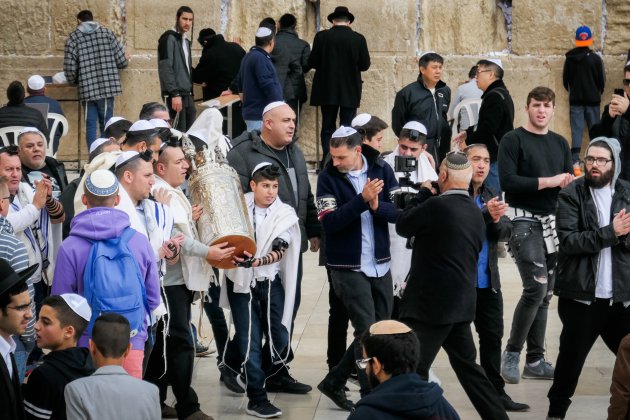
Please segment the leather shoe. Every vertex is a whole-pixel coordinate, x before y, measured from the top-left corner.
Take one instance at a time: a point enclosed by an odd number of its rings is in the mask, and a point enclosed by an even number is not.
[[[206,414],[200,410],[199,410],[184,419],[187,420],[214,420],[214,418],[213,417]]]
[[[351,401],[347,399],[343,388],[335,389],[324,379],[317,387],[320,392],[324,395],[330,399],[341,409],[347,411],[352,411],[354,405]]]
[[[174,418],[174,419],[178,418],[176,409],[173,407],[165,404],[162,408],[161,410],[161,414],[162,418],[171,419],[169,418]]]
[[[288,373],[284,374],[280,373],[268,378],[266,381],[265,387],[267,392],[275,393],[306,394],[312,390],[311,386],[307,384],[301,383],[292,377]]]
[[[514,401],[506,394],[499,397],[503,406],[506,411],[513,412],[520,412],[529,411],[530,407],[529,405],[523,403],[519,403]]]

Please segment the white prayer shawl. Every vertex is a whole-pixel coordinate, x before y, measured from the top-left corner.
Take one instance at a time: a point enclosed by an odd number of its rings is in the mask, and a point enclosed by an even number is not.
[[[215,147],[219,147],[225,158],[228,152],[232,147],[231,143],[228,137],[224,136],[222,132],[223,117],[220,111],[215,108],[210,108],[205,110],[197,117],[187,133],[200,139],[206,143],[210,151],[214,154]]]
[[[82,203],[82,197],[84,193],[84,182],[90,174],[96,170],[103,169],[108,170],[114,166],[118,157],[123,152],[119,151],[113,151],[111,152],[105,152],[98,155],[89,163],[84,166],[84,173],[77,188],[74,199],[74,204],[75,216],[88,208]]]
[[[411,258],[412,250],[406,247],[407,239],[400,236],[396,233],[395,224],[388,224],[390,240],[390,248],[391,262],[390,267],[393,283],[395,296],[401,296],[405,286],[405,282],[411,266]],[[410,174],[410,181],[415,183],[429,180],[436,181],[439,177],[423,152],[418,159],[417,171]],[[383,159],[394,169],[395,156],[400,155],[398,145],[395,150]],[[401,172],[394,172],[397,180],[406,175]],[[408,187],[407,191],[414,191]]]
[[[299,226],[299,220],[294,209],[277,198],[270,207],[264,224],[258,227],[256,240],[257,248],[255,257],[262,257],[271,252],[273,241],[287,231],[291,231],[288,249],[280,262],[280,276],[285,292],[285,298],[282,323],[287,329],[287,331],[291,331],[291,326],[297,286],[297,272],[300,252],[301,236]],[[249,293],[257,279],[273,278],[275,271],[272,265],[253,268],[238,268],[225,270],[220,302],[221,306],[229,309],[225,284],[226,276],[234,283],[234,293]],[[254,203],[254,193],[245,193],[245,198],[248,209],[253,209]],[[254,217],[250,211],[250,218]]]
[[[16,230],[14,233],[25,245],[29,258],[30,264],[38,263],[39,267],[32,277],[35,284],[42,278],[46,280],[48,285],[52,285],[54,269],[57,253],[62,241],[62,223],[52,224],[49,216],[45,207],[39,211],[39,217],[28,227],[20,231]],[[12,215],[20,211],[33,202],[34,194],[34,190],[28,183],[20,182],[16,199],[10,207],[10,213],[7,218],[11,223]],[[48,258],[49,264],[44,273],[42,273],[43,268],[42,263],[42,249],[45,245],[48,250]],[[32,231],[37,223],[39,227],[36,234]]]
[[[155,183],[152,190],[163,188],[168,192],[171,199],[170,204],[170,208],[174,221],[174,226],[178,228],[184,235],[197,241],[200,241],[195,222],[192,219],[192,206],[187,198],[179,188],[175,188],[155,174]],[[210,281],[216,281],[211,265],[203,258],[180,254],[180,258],[185,284],[189,290],[194,291],[207,292],[209,287]]]

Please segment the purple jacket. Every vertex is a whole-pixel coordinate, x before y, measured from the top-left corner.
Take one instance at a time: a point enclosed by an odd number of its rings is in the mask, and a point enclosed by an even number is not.
[[[70,235],[61,244],[57,257],[51,294],[74,293],[84,296],[84,282],[83,277],[88,255],[91,248],[90,240],[100,240],[118,237],[130,224],[128,215],[122,211],[113,208],[98,207],[85,210],[72,220]],[[131,252],[136,258],[142,274],[144,278],[148,304],[152,312],[160,304],[160,287],[158,273],[153,250],[147,238],[140,233],[136,233],[129,241],[128,246]],[[143,350],[147,335],[148,321],[144,322],[142,332],[131,338],[132,350]],[[86,331],[79,341],[78,346],[88,347],[88,336]]]

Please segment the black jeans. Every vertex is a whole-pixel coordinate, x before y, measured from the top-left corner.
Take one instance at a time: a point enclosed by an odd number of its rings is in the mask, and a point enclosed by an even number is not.
[[[514,312],[511,331],[506,350],[510,352],[521,352],[527,340],[527,353],[526,362],[532,363],[544,358],[544,345],[549,303],[552,297],[557,259],[557,253],[547,253],[543,237],[542,223],[535,221],[528,221],[518,220],[513,222],[513,230],[509,245],[513,255],[520,274],[523,286],[523,292]]]
[[[158,328],[155,345],[151,353],[144,379],[157,385],[160,389],[161,398],[166,398],[166,385],[170,384],[177,401],[176,408],[179,419],[186,418],[200,409],[197,395],[191,385],[194,365],[195,349],[190,327],[191,306],[194,293],[187,289],[185,285],[176,286],[165,286],[164,289],[169,312],[167,316],[168,332],[166,339],[166,375],[164,375],[163,338],[160,333],[163,328]]]
[[[177,118],[178,113],[175,112],[172,108],[172,97],[166,97],[166,104],[169,111],[170,117],[174,124],[176,117],[178,121],[177,126],[173,125],[173,128],[183,132],[187,131],[192,125],[195,120],[196,116],[196,110],[193,95],[188,95],[184,96],[181,96],[182,102],[182,108]]]
[[[329,291],[328,295],[329,303],[328,332],[327,347],[327,363],[329,370],[338,364],[341,360],[347,348],[347,332],[349,324],[349,318],[345,307],[342,301],[335,292],[332,282],[331,271],[326,269],[327,276],[329,284]]]
[[[352,120],[356,115],[356,108],[341,107],[337,105],[321,105],[322,121],[320,136],[322,148],[322,162],[324,162],[326,156],[329,152],[329,145],[331,136],[337,128],[337,116],[339,116],[340,125],[346,126],[350,126]]]
[[[616,303],[611,306],[609,299],[598,299],[593,303],[589,305],[569,299],[560,298],[558,304],[558,313],[563,326],[560,338],[559,352],[556,364],[553,383],[548,393],[548,398],[550,403],[548,416],[564,418],[571,403],[570,399],[574,394],[585,360],[598,336],[601,336],[608,348],[616,354],[621,341],[630,331],[630,308],[624,308],[623,303]]]
[[[417,372],[423,379],[428,380],[429,370],[440,348],[444,348],[449,358],[450,363],[459,381],[481,418],[485,420],[509,419],[495,390],[485,373],[483,368],[476,363],[476,351],[469,322],[441,325],[426,324],[410,318],[400,320],[415,330],[420,342],[420,357]]]
[[[328,374],[326,379],[330,381],[334,387],[342,387],[345,383],[354,369],[355,365],[355,360],[363,358],[360,340],[363,333],[375,322],[390,318],[393,304],[393,287],[391,275],[389,271],[383,277],[369,277],[360,272],[331,270],[332,281],[335,293],[342,300],[354,329],[354,339],[345,352],[341,360]],[[367,395],[370,389],[368,380],[364,370],[358,368],[358,375],[362,396]]]
[[[228,327],[223,310],[219,305],[221,289],[219,285],[211,283],[208,290],[210,301],[205,301],[203,304],[204,311],[211,325],[218,353],[217,364],[219,364],[222,360],[228,336]]]
[[[495,290],[491,288],[476,288],[477,296],[476,313],[474,322],[475,328],[479,337],[479,356],[480,364],[483,368],[487,376],[499,395],[504,395],[505,383],[500,373],[501,355],[502,346],[501,343],[504,331],[503,320],[503,302],[501,290]]]

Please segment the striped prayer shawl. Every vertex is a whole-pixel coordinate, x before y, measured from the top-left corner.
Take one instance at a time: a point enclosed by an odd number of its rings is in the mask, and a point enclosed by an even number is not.
[[[509,207],[506,215],[513,221],[515,221],[521,218],[531,219],[539,221],[542,225],[543,231],[543,237],[547,252],[549,254],[556,253],[559,249],[559,241],[556,229],[556,220],[555,215],[551,214],[542,216],[533,214],[525,210],[513,207]]]

